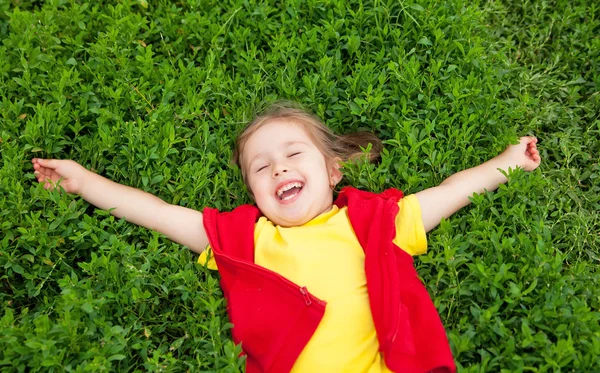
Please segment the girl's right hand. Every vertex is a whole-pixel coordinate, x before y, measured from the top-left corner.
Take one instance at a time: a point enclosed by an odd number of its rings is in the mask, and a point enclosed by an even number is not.
[[[71,160],[44,159],[34,158],[32,162],[34,170],[34,174],[39,182],[44,184],[44,189],[54,189],[58,184],[68,193],[80,194],[82,189],[87,170],[76,162]]]
[[[118,218],[123,218],[132,223],[160,232],[176,242],[186,246],[200,254],[208,244],[208,239],[203,226],[203,217],[202,212],[176,205],[168,204],[159,198],[143,191],[119,184],[88,170],[76,162],[69,160],[43,159],[34,158],[32,162],[38,182],[43,183],[45,189],[53,189],[58,185],[67,192],[78,194],[89,203],[101,209],[110,210],[110,213]]]

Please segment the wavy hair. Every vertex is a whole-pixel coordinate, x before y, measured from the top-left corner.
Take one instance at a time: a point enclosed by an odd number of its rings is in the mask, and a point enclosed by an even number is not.
[[[348,162],[366,156],[368,160],[372,162],[378,159],[383,146],[381,140],[375,135],[369,132],[358,132],[342,135],[338,135],[328,128],[318,116],[303,108],[299,104],[289,101],[278,101],[270,105],[251,122],[244,129],[237,139],[232,161],[241,169],[244,181],[248,187],[246,170],[244,165],[243,152],[244,147],[250,136],[262,126],[276,120],[284,120],[300,125],[325,157],[326,161],[330,162],[339,158],[342,162]],[[369,144],[372,144],[369,153],[365,153],[363,149],[367,149]]]

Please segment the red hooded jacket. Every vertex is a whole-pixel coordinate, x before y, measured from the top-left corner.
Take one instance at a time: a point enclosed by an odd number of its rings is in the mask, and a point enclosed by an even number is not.
[[[221,286],[227,302],[227,310],[233,326],[232,337],[235,343],[241,343],[247,358],[247,373],[266,372],[289,372],[319,324],[325,312],[326,303],[309,293],[305,287],[298,286],[275,272],[254,264],[254,226],[261,214],[255,206],[243,205],[230,212],[221,213],[211,207],[203,211],[204,226],[221,276]],[[403,193],[391,188],[378,195],[346,186],[340,193],[335,203],[339,207],[347,206],[350,222],[365,253],[365,269],[370,305],[381,351],[387,367],[394,372],[418,373],[431,372],[455,372],[455,367],[444,328],[428,293],[414,269],[412,257],[394,244],[395,230],[395,218],[398,212],[398,202]]]

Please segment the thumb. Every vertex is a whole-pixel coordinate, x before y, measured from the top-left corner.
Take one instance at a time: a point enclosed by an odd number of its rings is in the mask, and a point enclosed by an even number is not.
[[[525,136],[520,138],[520,143],[523,144],[529,144],[533,142],[533,143],[537,143],[537,138],[533,136]]]
[[[37,163],[41,165],[43,167],[54,169],[55,169],[59,166],[60,162],[60,160],[54,159],[39,159],[38,157],[37,162]]]

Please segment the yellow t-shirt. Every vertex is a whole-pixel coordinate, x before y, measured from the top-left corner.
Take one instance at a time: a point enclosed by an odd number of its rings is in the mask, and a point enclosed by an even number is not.
[[[378,342],[369,304],[364,267],[365,254],[351,227],[346,207],[339,209],[334,205],[331,210],[320,215],[302,226],[286,228],[275,225],[264,217],[260,218],[255,227],[255,263],[278,273],[293,282],[308,289],[315,296],[327,302],[324,316],[317,329],[295,363],[292,372],[314,372],[316,367],[320,371],[343,372],[366,372],[370,373],[389,372],[378,350]],[[411,255],[423,254],[426,250],[426,236],[421,217],[421,210],[416,196],[412,195],[399,200],[399,212],[396,218],[396,236],[393,242]],[[200,256],[199,262],[205,264],[207,259],[206,250]],[[217,269],[213,259],[207,263],[209,268]]]

